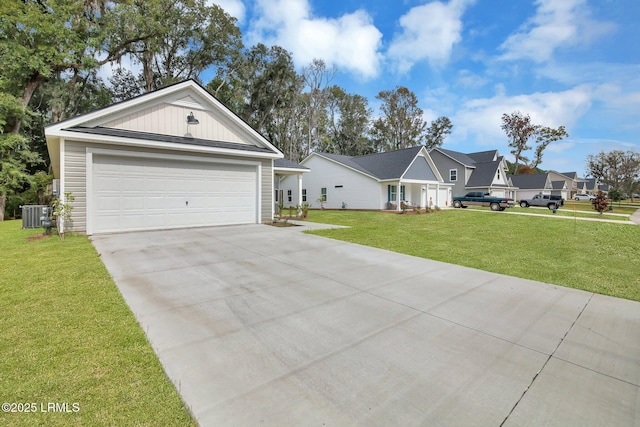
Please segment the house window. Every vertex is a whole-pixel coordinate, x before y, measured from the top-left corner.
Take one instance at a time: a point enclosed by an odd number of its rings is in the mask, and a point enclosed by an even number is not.
[[[287,194],[288,202],[292,202],[292,190],[287,190]]]
[[[395,185],[388,185],[388,201],[393,202],[397,201],[397,186]]]
[[[498,180],[502,179],[500,177],[500,169],[498,169],[497,172],[497,178]]]
[[[401,193],[401,200],[406,200],[405,191],[405,187],[403,184],[400,189]]]
[[[327,191],[326,187],[322,187],[324,188],[321,188],[321,202],[326,202],[327,200]]]
[[[307,202],[307,193],[306,189],[302,189],[302,202]]]
[[[457,181],[457,169],[450,169],[450,181]]]

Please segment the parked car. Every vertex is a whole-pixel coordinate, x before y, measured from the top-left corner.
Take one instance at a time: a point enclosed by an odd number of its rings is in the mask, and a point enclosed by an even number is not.
[[[522,199],[519,203],[521,207],[526,208],[533,206],[546,207],[551,210],[555,210],[562,206],[561,201],[563,199],[558,200],[557,196],[552,197],[551,195],[545,194],[536,194],[533,198],[529,199]]]
[[[575,201],[584,200],[594,200],[596,197],[593,195],[583,193],[579,193],[574,195],[574,199]]]

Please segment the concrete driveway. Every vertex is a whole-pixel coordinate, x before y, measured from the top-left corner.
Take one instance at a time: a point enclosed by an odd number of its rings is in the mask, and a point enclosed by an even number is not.
[[[166,371],[200,426],[411,426],[416,425],[473,426],[640,426],[640,303],[441,263],[300,233],[300,228],[276,228],[264,225],[253,225],[95,236],[93,242],[124,297],[141,324]]]

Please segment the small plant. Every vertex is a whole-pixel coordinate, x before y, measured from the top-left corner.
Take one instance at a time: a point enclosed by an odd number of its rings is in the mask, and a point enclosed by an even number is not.
[[[420,206],[416,206],[415,205],[414,210],[416,213],[416,214],[420,214],[421,212],[421,208]]]
[[[53,201],[52,206],[53,211],[52,214],[56,227],[58,234],[61,238],[64,238],[64,228],[69,225],[73,221],[71,213],[73,208],[74,207],[67,202],[73,202],[75,199],[71,192],[65,192],[63,200],[59,198]]]
[[[598,191],[596,198],[592,200],[592,204],[595,210],[599,212],[601,215],[608,207],[608,202],[605,195],[602,191]]]
[[[323,210],[324,210],[324,203],[325,201],[323,197],[321,197],[316,200],[320,205],[320,209]]]
[[[408,205],[403,201],[400,206],[403,214],[406,213],[407,209],[408,209]]]
[[[302,213],[302,218],[307,218],[309,209],[310,209],[310,204],[308,203],[303,203],[300,205],[300,209]]]
[[[289,214],[289,218],[292,218],[294,215],[295,212],[297,215],[297,207],[292,205],[291,204],[288,208]]]

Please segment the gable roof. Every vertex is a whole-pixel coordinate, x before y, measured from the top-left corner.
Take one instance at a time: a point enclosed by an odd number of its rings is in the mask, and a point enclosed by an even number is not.
[[[497,170],[500,164],[500,161],[493,161],[489,162],[475,163],[476,168],[473,171],[467,182],[465,186],[470,187],[484,187],[492,185]]]
[[[425,159],[428,154],[422,145],[410,148],[380,153],[358,156],[348,156],[329,153],[312,153],[312,155],[317,155],[326,158],[360,172],[382,181],[385,180],[400,179],[408,170],[420,152],[425,150]],[[441,180],[437,171],[434,171],[435,165],[429,164],[429,168],[434,180]]]
[[[549,177],[548,173],[540,173],[538,174],[532,174],[510,175],[513,185],[523,190],[530,189],[543,189],[547,188],[547,182]]]
[[[436,150],[456,161],[461,164],[468,167],[474,168],[476,161],[467,155],[463,153],[451,150],[444,149],[439,147],[433,149]]]
[[[504,156],[499,156],[498,150],[490,150],[465,154],[451,150],[443,149],[438,147],[431,151],[437,150],[439,152],[468,168],[472,171],[464,187],[472,188],[495,187],[506,187],[511,185],[511,182],[507,185],[503,184],[494,184],[497,174],[497,172],[504,160]]]
[[[467,153],[467,156],[477,163],[493,162],[498,160],[498,150],[491,150],[487,151],[470,153]]]
[[[576,172],[557,172],[562,175],[563,175],[572,179],[579,179],[578,176]]]
[[[239,152],[244,156],[275,159],[283,157],[283,153],[263,136],[221,103],[203,87],[192,80],[186,80],[91,112],[48,125],[44,129],[54,174],[59,174],[61,141],[66,140],[183,151],[224,154],[232,155]],[[186,119],[188,112],[193,110],[201,115],[199,128],[201,133],[206,134],[206,138],[191,138],[183,132],[188,131]],[[162,107],[173,109],[170,116],[159,116]],[[212,129],[224,129],[224,132],[207,132]],[[176,120],[165,120],[169,117]],[[214,123],[220,127],[214,128]]]

